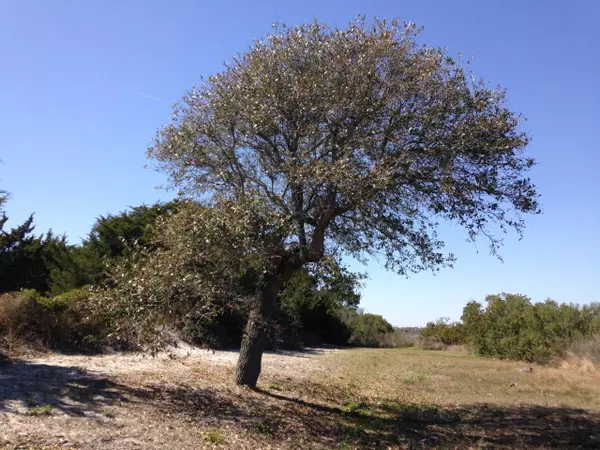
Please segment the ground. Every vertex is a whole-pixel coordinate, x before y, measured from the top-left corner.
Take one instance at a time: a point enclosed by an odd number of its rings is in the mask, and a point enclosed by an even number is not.
[[[15,359],[0,366],[0,449],[113,448],[117,449],[280,448],[350,449],[357,448],[500,448],[530,449],[600,448],[600,372],[569,367],[545,367],[477,358],[464,353],[395,349],[310,350],[294,353],[265,354],[258,391],[234,387],[231,382],[236,352],[209,352],[185,347],[156,357],[128,354],[93,356],[46,355],[37,358]]]

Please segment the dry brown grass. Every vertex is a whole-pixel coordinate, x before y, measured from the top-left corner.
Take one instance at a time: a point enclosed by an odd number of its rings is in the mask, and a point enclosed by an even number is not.
[[[524,364],[478,359],[462,353],[424,351],[415,349],[357,349],[349,350],[265,355],[263,376],[256,392],[231,386],[235,352],[198,354],[177,360],[164,356],[154,359],[131,355],[117,355],[96,357],[52,356],[44,359],[15,361],[0,372],[0,448],[176,448],[318,448],[322,449],[381,448],[592,448],[600,445],[600,374],[536,366],[529,372]],[[50,404],[48,415],[28,414],[29,409]]]
[[[590,336],[577,340],[571,344],[568,350],[568,362],[574,363],[585,370],[593,370],[596,368],[600,368],[600,334]]]
[[[45,340],[50,335],[50,320],[38,301],[38,295],[32,291],[4,293],[0,295],[0,348],[9,353],[22,353],[34,349],[43,349]]]
[[[528,404],[548,406],[567,406],[600,409],[600,373],[584,373],[561,368],[532,365],[521,362],[512,362],[477,358],[463,352],[437,352],[406,349],[389,350],[385,349],[363,349],[358,358],[351,352],[342,352],[328,358],[327,383],[357,386],[357,393],[372,399],[385,398],[395,398],[404,403],[438,405],[461,405],[491,400],[495,404],[509,405],[516,404]]]

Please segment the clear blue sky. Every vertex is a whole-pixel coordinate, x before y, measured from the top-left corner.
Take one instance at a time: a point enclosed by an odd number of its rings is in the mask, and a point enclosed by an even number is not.
[[[560,301],[584,303],[600,300],[600,18],[600,1],[515,0],[511,1],[268,1],[164,1],[0,0],[0,160],[0,186],[13,194],[7,208],[13,224],[34,211],[39,232],[51,227],[57,232],[66,232],[73,243],[85,235],[98,215],[122,210],[128,206],[170,198],[172,194],[154,188],[165,181],[163,176],[145,168],[145,151],[158,128],[169,120],[173,103],[202,76],[218,71],[236,52],[243,52],[254,38],[268,33],[274,20],[295,24],[316,18],[343,27],[355,14],[409,20],[425,27],[421,40],[473,58],[472,69],[492,85],[500,84],[509,89],[509,106],[529,118],[524,125],[534,138],[528,152],[540,162],[532,173],[542,195],[543,215],[531,218],[523,241],[508,235],[503,252],[504,264],[489,256],[484,242],[478,247],[465,243],[464,234],[450,226],[444,229],[448,246],[459,258],[456,266],[435,276],[424,272],[405,280],[371,263],[367,269],[370,277],[363,291],[363,305],[368,311],[381,313],[396,325],[420,325],[441,315],[457,319],[466,301],[502,291],[529,294],[535,302],[550,297]]]

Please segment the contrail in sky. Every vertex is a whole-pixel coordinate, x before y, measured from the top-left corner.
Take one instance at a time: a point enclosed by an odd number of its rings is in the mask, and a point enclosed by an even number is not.
[[[137,94],[144,97],[151,99],[155,101],[161,101],[161,99],[159,98],[146,93],[138,91],[136,91]]]

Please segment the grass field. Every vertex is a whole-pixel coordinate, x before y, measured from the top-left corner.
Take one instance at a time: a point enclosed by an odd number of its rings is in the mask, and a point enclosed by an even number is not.
[[[309,448],[332,449],[373,448],[559,448],[600,448],[600,373],[569,368],[530,366],[523,363],[487,360],[456,352],[437,352],[412,349],[377,350],[359,349],[351,350],[320,350],[266,355],[258,391],[235,388],[230,384],[236,352],[191,352],[191,356],[146,358],[139,355],[72,356],[50,355],[40,359],[18,360],[0,369],[0,448],[52,449],[57,448]]]

